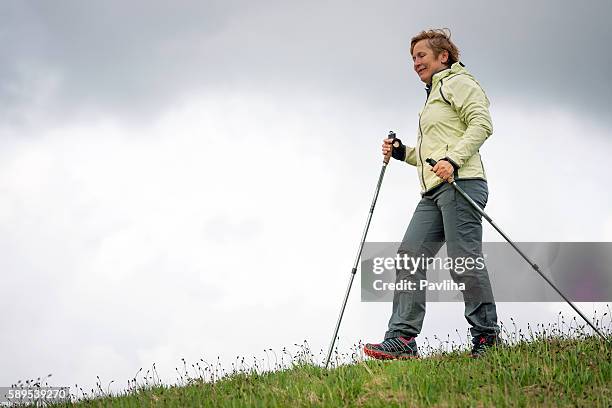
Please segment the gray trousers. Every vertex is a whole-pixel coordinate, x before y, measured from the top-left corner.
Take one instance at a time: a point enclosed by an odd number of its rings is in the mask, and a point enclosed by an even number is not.
[[[418,204],[398,251],[399,256],[434,258],[446,241],[448,257],[453,260],[463,257],[482,258],[482,226],[480,214],[447,182],[424,195]],[[465,317],[469,324],[472,336],[495,334],[499,332],[496,309],[486,266],[481,262],[478,267],[462,268],[461,273],[457,273],[453,268],[449,272],[456,283],[464,283],[466,289],[462,291],[465,307]],[[395,289],[392,313],[384,339],[401,336],[415,337],[420,333],[426,309],[426,296],[425,289],[419,289],[418,281],[426,279],[426,263],[422,262],[414,270],[404,267],[396,267],[396,282],[405,281],[416,281],[416,289],[403,291]],[[478,179],[456,180],[456,182],[481,208],[485,207],[488,197],[487,181]]]

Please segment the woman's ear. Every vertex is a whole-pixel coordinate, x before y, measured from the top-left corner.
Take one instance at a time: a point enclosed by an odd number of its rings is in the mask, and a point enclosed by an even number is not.
[[[445,50],[443,50],[441,54],[441,62],[444,64],[448,64],[449,56],[449,52]]]

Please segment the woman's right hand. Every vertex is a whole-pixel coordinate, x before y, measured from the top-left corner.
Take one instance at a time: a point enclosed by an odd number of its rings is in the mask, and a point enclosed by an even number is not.
[[[388,163],[388,161],[392,154],[392,150],[393,148],[392,144],[395,139],[387,138],[383,140],[382,149],[382,153],[384,157],[384,158]]]

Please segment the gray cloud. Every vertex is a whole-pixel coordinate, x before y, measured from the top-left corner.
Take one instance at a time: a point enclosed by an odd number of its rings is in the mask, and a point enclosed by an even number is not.
[[[170,4],[166,2],[87,2],[69,1],[60,3],[4,3],[1,40],[5,51],[0,66],[0,105],[6,120],[18,120],[28,108],[63,115],[85,112],[112,114],[123,118],[150,117],[189,94],[202,94],[212,89],[251,90],[268,93],[283,92],[299,99],[301,91],[312,90],[358,98],[381,107],[420,105],[423,95],[412,71],[408,47],[409,38],[422,28],[449,26],[462,51],[463,60],[478,77],[493,97],[517,97],[524,103],[535,103],[583,110],[606,121],[612,85],[606,73],[612,58],[606,51],[612,35],[606,20],[612,13],[612,4],[606,1],[590,2],[586,5],[575,2],[430,2],[424,10],[405,2],[391,1],[376,5],[370,2],[296,3],[203,2],[191,1]]]
[[[0,103],[5,109],[19,105],[25,110],[32,109],[43,88],[50,87],[52,94],[43,107],[61,115],[81,109],[106,112],[128,117],[164,107],[187,90],[201,85],[200,76],[206,78],[206,66],[215,65],[206,55],[206,42],[226,25],[230,16],[239,15],[249,7],[237,9],[232,2],[209,1],[205,3],[194,1],[182,1],[180,7],[163,1],[107,2],[88,2],[69,1],[60,3],[28,3],[16,2],[2,5],[4,31],[1,36],[4,52],[0,73],[3,85],[0,89]]]

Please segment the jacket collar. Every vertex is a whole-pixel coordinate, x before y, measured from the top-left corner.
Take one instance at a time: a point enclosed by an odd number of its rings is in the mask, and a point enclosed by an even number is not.
[[[432,77],[431,83],[426,85],[425,89],[428,97],[434,86],[442,79],[452,74],[457,73],[464,70],[465,65],[459,61],[454,63],[449,67],[441,70],[435,73]]]

